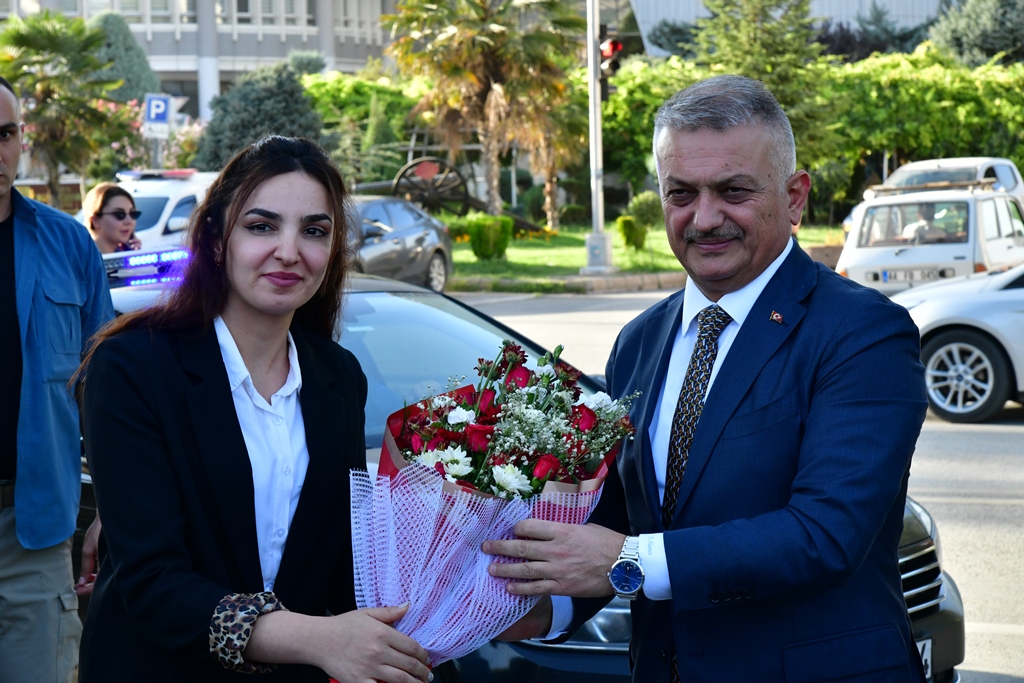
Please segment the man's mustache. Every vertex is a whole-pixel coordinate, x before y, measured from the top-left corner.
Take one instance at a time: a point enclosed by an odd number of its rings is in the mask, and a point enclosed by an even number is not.
[[[683,235],[684,242],[688,243],[727,239],[742,239],[744,235],[743,231],[736,226],[724,226],[708,231],[702,231],[692,227],[685,229]]]

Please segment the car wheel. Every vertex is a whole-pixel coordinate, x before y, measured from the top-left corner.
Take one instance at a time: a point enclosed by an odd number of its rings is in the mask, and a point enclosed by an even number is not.
[[[937,335],[922,348],[922,357],[925,367],[927,394],[931,409],[942,419],[957,423],[972,423],[987,420],[1002,409],[1010,393],[1010,368],[1002,348],[988,337],[970,330],[954,330]]]
[[[442,292],[446,286],[448,274],[446,260],[443,254],[439,252],[435,252],[428,263],[426,279],[426,286],[436,292]]]

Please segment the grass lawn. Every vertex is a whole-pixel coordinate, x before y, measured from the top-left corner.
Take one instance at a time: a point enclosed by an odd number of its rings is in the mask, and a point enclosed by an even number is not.
[[[587,265],[585,239],[591,226],[563,226],[555,236],[528,236],[513,240],[508,247],[505,260],[480,261],[475,257],[468,242],[458,242],[453,245],[454,277],[459,278],[490,278],[538,279],[579,274],[579,269]],[[620,272],[635,273],[670,271],[678,270],[680,266],[670,249],[664,229],[660,226],[648,233],[644,251],[638,252],[625,246],[621,234],[610,224],[605,228],[612,236],[614,265]],[[830,244],[841,244],[842,228],[806,226],[799,230],[799,241],[802,247]]]

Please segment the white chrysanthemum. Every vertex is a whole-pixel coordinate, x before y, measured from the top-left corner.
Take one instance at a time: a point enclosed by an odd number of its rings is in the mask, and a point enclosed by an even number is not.
[[[553,367],[548,365],[536,367],[535,375],[539,377],[542,376],[555,376],[555,371]]]
[[[417,456],[414,462],[433,468],[438,462],[442,463],[446,474],[455,477],[462,477],[472,472],[472,464],[470,458],[460,445],[443,449],[428,451]]]
[[[603,392],[596,392],[595,394],[585,397],[581,397],[580,403],[586,406],[596,412],[601,409],[612,407],[613,401],[607,393]]]
[[[492,475],[498,487],[514,495],[520,495],[531,492],[530,481],[515,465],[510,465],[496,466],[492,468]]]
[[[473,411],[457,406],[450,411],[447,416],[447,420],[450,425],[470,424],[474,422],[475,414]]]

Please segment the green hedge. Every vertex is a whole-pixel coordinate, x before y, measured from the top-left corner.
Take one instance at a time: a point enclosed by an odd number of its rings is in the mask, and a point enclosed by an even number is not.
[[[637,251],[641,251],[645,243],[647,232],[647,227],[643,225],[632,216],[628,215],[620,215],[616,220],[616,226],[622,234],[625,244]]]
[[[504,259],[508,244],[512,240],[514,220],[508,216],[492,216],[486,213],[474,212],[466,216],[466,226],[470,239],[471,248],[475,256],[481,260]]]

